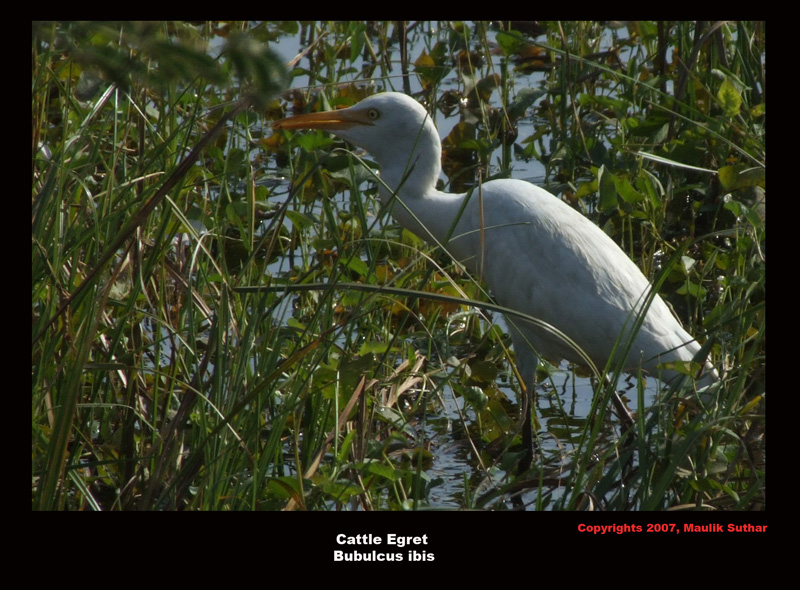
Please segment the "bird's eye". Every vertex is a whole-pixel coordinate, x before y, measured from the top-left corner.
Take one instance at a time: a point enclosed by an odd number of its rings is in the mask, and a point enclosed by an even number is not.
[[[370,119],[374,121],[374,120],[378,120],[380,117],[380,111],[377,109],[373,108],[368,110],[367,114]]]

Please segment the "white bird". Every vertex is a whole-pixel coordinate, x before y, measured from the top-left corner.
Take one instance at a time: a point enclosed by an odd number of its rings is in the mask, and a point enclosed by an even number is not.
[[[499,304],[550,324],[578,345],[601,371],[606,366],[620,341],[619,351],[630,351],[623,364],[627,372],[644,371],[667,382],[682,374],[660,364],[692,361],[701,348],[697,341],[682,327],[658,294],[654,296],[629,349],[625,344],[652,288],[648,280],[616,243],[595,224],[548,191],[522,180],[502,179],[487,182],[464,194],[451,194],[435,189],[441,170],[441,141],[431,117],[417,101],[401,93],[389,92],[374,95],[347,109],[299,115],[273,122],[275,129],[325,129],[370,153],[380,165],[380,193],[383,204],[392,204],[392,215],[400,224],[432,244],[442,245],[456,259],[487,284]],[[585,359],[553,332],[516,317],[508,317],[518,368],[528,392],[533,392],[539,356],[555,361],[562,359],[585,365]],[[699,385],[709,384],[718,378],[711,364],[704,361]],[[525,437],[530,443],[530,411],[527,412]]]

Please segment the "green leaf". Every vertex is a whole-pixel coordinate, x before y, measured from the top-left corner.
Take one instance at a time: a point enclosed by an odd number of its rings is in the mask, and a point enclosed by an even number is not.
[[[678,294],[683,295],[689,295],[698,299],[703,299],[707,294],[707,290],[699,284],[690,281],[686,281],[677,291]]]
[[[526,110],[530,107],[541,97],[547,93],[545,89],[522,88],[517,92],[513,102],[509,105],[507,109],[509,116],[512,120],[516,120],[524,116]]]
[[[286,211],[286,216],[297,229],[304,230],[313,226],[316,222],[313,218],[299,211],[290,209]]]
[[[616,184],[614,175],[606,170],[604,166],[601,166],[597,173],[599,190],[599,201],[598,206],[601,211],[608,212],[615,210],[618,206]]]
[[[496,36],[496,42],[506,56],[518,55],[527,44],[524,40],[519,32],[513,31],[509,32],[503,31],[499,31]]]
[[[380,355],[385,353],[390,350],[390,346],[388,343],[372,341],[370,341],[362,344],[358,352],[359,355],[374,354]]]
[[[349,31],[350,51],[349,61],[352,63],[359,59],[365,43],[365,38],[366,26],[363,21],[350,21]]]
[[[615,184],[617,192],[624,202],[631,204],[645,200],[645,195],[636,190],[636,189],[627,178],[617,178]]]
[[[717,100],[723,110],[726,117],[732,118],[739,114],[742,103],[742,99],[738,90],[729,77],[726,77],[722,83],[717,94]]]
[[[414,71],[421,79],[423,86],[427,88],[438,83],[448,74],[451,68],[446,60],[447,52],[447,46],[439,41],[432,49],[430,54],[423,50],[419,57],[414,61]]]
[[[375,461],[371,461],[366,466],[365,470],[369,473],[385,478],[391,481],[395,481],[401,477],[403,472]]]
[[[464,389],[464,397],[475,409],[479,411],[485,408],[488,402],[488,397],[479,386],[470,386],[465,388]]]
[[[738,189],[759,186],[765,189],[765,168],[761,167],[754,167],[743,164],[736,164],[720,168],[718,172],[720,182],[726,191],[730,191]]]
[[[354,257],[351,257],[343,261],[343,266],[359,275],[360,277],[364,278],[368,277],[372,279],[370,282],[375,282],[375,276],[370,274],[369,266],[362,260]]]

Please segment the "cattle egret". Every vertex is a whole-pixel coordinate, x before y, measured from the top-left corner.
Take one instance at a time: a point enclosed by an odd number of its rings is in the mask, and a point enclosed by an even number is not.
[[[369,152],[380,165],[380,193],[383,204],[392,206],[392,215],[401,225],[431,243],[440,245],[487,284],[499,304],[548,323],[573,341],[601,371],[614,355],[626,351],[625,371],[644,371],[668,382],[682,374],[661,364],[692,361],[702,347],[681,325],[657,294],[650,301],[638,330],[634,332],[636,319],[648,303],[650,282],[612,239],[587,218],[544,189],[522,180],[500,179],[484,183],[464,194],[451,194],[435,189],[441,170],[441,141],[430,115],[417,101],[401,93],[389,92],[374,95],[347,109],[299,115],[273,122],[274,129],[320,129],[328,131]],[[562,359],[585,365],[587,361],[556,332],[517,317],[507,317],[519,370],[528,393],[533,392],[539,356],[555,361]],[[705,362],[697,385],[706,385],[718,379],[714,368]],[[528,406],[523,437],[530,441],[530,410]]]

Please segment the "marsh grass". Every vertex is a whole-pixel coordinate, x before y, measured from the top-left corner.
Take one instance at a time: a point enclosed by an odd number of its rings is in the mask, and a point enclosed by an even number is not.
[[[429,508],[432,494],[448,489],[447,506],[506,510],[510,496],[519,493],[531,509],[759,509],[765,507],[765,228],[764,23],[629,23],[622,29],[584,23],[540,23],[532,33],[516,25],[439,23],[376,23],[34,24],[32,174],[32,503],[36,509],[151,510],[389,510]],[[489,295],[445,256],[380,215],[370,163],[322,133],[268,135],[262,130],[289,105],[274,98],[289,83],[276,55],[260,50],[291,35],[303,47],[289,74],[311,85],[292,84],[291,109],[349,104],[380,87],[418,93],[441,123],[458,116],[444,140],[448,190],[511,173],[528,159],[543,163],[549,188],[593,218],[637,261],[708,351],[722,378],[711,398],[698,396],[688,379],[649,401],[641,378],[628,393],[640,409],[629,416],[612,402],[621,381],[615,367],[598,367],[612,379],[598,387],[587,416],[575,416],[543,366],[537,402],[539,457],[525,478],[515,478],[519,417],[513,359]],[[436,473],[437,453],[455,444],[469,459],[458,491]]]

